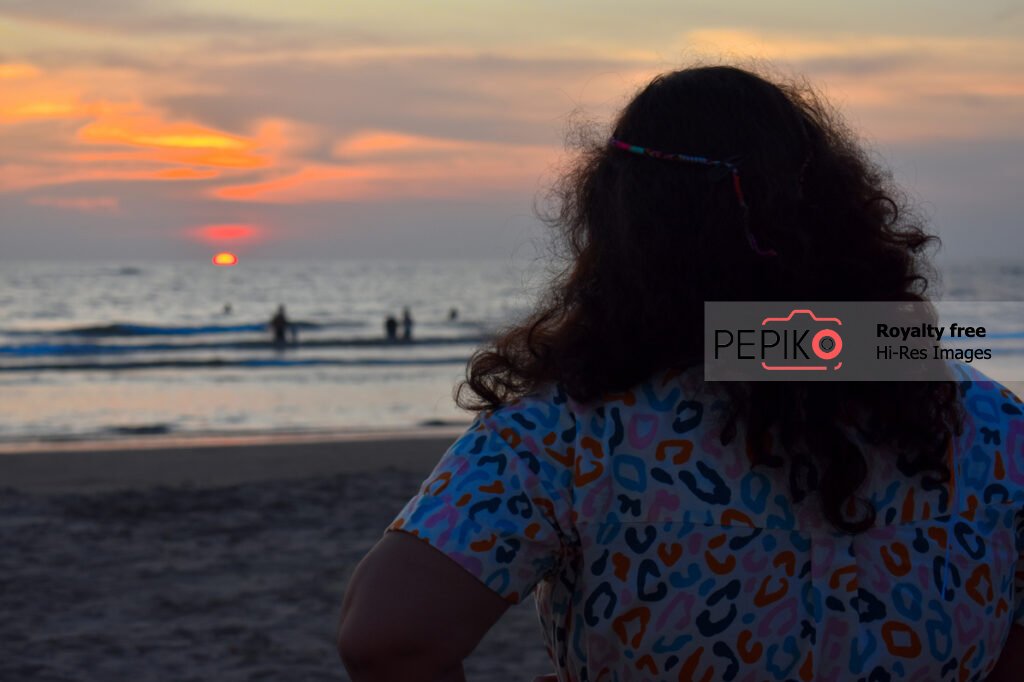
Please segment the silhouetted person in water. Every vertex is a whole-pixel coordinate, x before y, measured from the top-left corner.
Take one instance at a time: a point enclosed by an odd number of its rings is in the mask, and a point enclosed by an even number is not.
[[[232,306],[230,302],[224,304],[223,310],[223,314],[226,315],[230,315],[232,312]]]
[[[454,307],[450,309],[448,317],[449,321],[456,321],[458,317],[458,309]]]
[[[390,315],[386,318],[385,325],[386,336],[389,341],[395,341],[397,338],[398,321],[394,316]]]
[[[271,319],[269,324],[273,333],[275,345],[282,346],[286,344],[286,336],[289,326],[285,311],[284,304],[280,305],[276,313]]]
[[[410,311],[409,307],[403,307],[403,318],[402,322],[403,326],[403,335],[402,337],[404,341],[411,341],[412,335],[412,328],[414,323]]]

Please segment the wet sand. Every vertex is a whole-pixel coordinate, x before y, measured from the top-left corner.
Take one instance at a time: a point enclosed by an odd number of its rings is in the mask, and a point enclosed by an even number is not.
[[[454,434],[372,436],[329,442],[273,440],[241,443],[189,444],[167,448],[86,450],[69,446],[61,451],[0,454],[0,628],[0,680],[348,680],[335,651],[334,640],[341,599],[354,566],[378,538],[454,438]],[[468,680],[528,680],[550,670],[531,600],[511,609],[465,663]]]

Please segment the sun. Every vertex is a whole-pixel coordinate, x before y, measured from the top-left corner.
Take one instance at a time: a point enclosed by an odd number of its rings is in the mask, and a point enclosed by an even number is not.
[[[216,265],[221,266],[233,266],[237,264],[238,260],[237,256],[235,254],[228,252],[220,252],[213,256],[212,262]]]

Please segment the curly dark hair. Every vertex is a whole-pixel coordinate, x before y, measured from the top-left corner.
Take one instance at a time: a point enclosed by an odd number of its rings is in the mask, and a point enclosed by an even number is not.
[[[576,161],[553,188],[556,210],[539,216],[555,229],[569,261],[527,320],[506,329],[469,359],[465,380],[456,389],[456,403],[469,410],[493,409],[554,381],[581,404],[633,387],[665,368],[684,369],[704,362],[704,301],[755,300],[923,301],[932,273],[926,258],[927,247],[938,239],[925,231],[886,171],[871,161],[838,115],[805,81],[771,80],[745,69],[728,66],[699,66],[657,75],[618,115],[611,135],[636,146],[724,159],[738,157],[748,212],[745,216],[728,181],[708,167],[649,158],[609,147],[607,135],[581,145]],[[733,412],[722,432],[723,443],[735,438],[737,422],[745,425],[746,447],[755,466],[781,463],[772,453],[772,430],[791,463],[791,497],[798,502],[812,489],[820,494],[822,512],[835,528],[855,534],[875,524],[875,509],[857,494],[868,473],[867,459],[845,426],[854,426],[868,444],[892,447],[904,475],[924,474],[926,484],[949,480],[946,458],[963,419],[956,383],[952,382],[759,382],[722,384],[732,398]],[[759,256],[747,242],[745,228],[778,256]]]

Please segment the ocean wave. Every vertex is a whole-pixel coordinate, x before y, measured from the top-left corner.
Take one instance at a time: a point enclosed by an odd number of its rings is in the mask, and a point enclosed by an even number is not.
[[[132,425],[121,425],[105,427],[102,431],[104,433],[118,435],[162,435],[171,433],[174,429],[173,425],[166,423],[159,422],[159,423]]]
[[[63,336],[112,337],[199,335],[225,333],[259,332],[268,330],[268,323],[228,324],[178,325],[161,326],[127,323],[116,323],[75,327],[64,329],[34,329],[0,330],[0,334],[11,336]],[[339,320],[330,322],[319,323],[299,321],[290,322],[291,326],[299,330],[366,327],[365,322],[354,320]]]
[[[269,339],[243,340],[229,342],[219,341],[187,343],[112,344],[108,343],[45,343],[10,345],[0,345],[0,356],[13,357],[33,357],[91,355],[121,355],[146,352],[174,352],[204,350],[249,350],[272,349],[278,347]],[[414,347],[477,344],[485,339],[481,336],[462,336],[458,337],[433,337],[419,338],[412,341],[389,341],[383,338],[348,337],[332,338],[312,338],[300,341],[298,347],[309,348]]]

